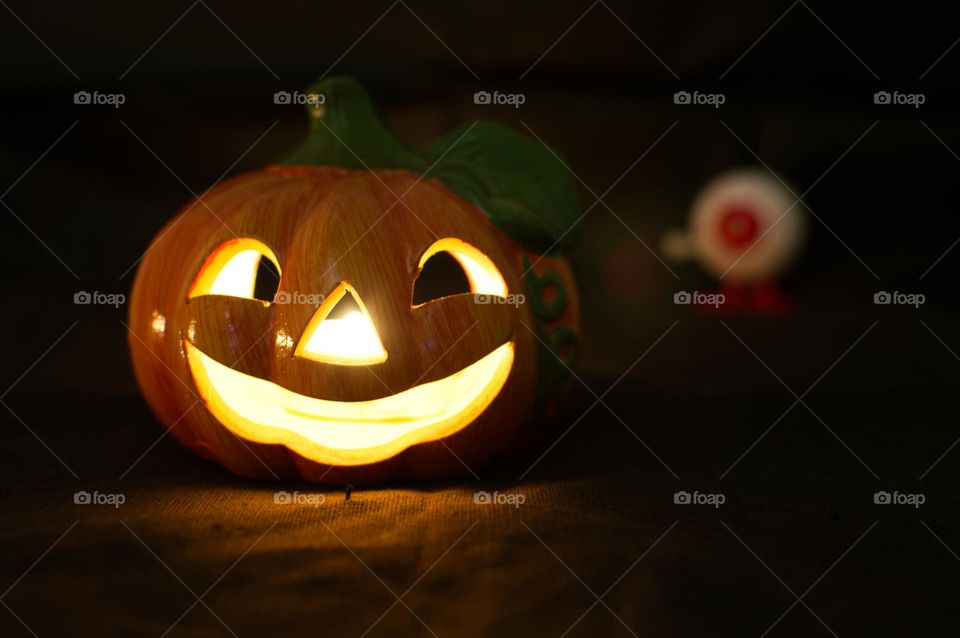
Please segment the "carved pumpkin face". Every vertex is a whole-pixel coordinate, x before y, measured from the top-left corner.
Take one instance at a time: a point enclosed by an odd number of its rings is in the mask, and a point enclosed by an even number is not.
[[[400,478],[422,478],[470,472],[530,438],[529,420],[535,409],[548,408],[566,375],[556,361],[572,349],[578,322],[576,290],[567,262],[530,252],[492,223],[491,216],[437,180],[402,169],[355,170],[332,166],[342,159],[324,150],[314,164],[274,167],[226,180],[186,207],[154,240],[138,270],[130,301],[130,343],[136,376],[152,409],[179,442],[241,475],[260,478],[300,476],[315,481],[358,484]],[[436,295],[417,295],[422,274],[441,256],[463,272],[464,290]],[[526,191],[511,199],[493,190],[487,194],[511,215],[526,214]],[[533,165],[549,152],[508,140],[530,155],[523,163]],[[351,81],[336,80],[345,101],[363,96]],[[526,217],[517,223],[543,235],[541,218]],[[343,133],[376,131],[376,122],[343,127]],[[509,189],[518,182],[519,169],[493,185]],[[380,148],[366,139],[349,141],[358,148]],[[464,188],[482,183],[446,175]],[[394,164],[400,152],[386,140],[379,144],[391,149]],[[365,103],[338,110],[366,112]],[[275,273],[272,282],[263,279],[264,269]],[[417,165],[423,158],[414,156],[403,161]]]
[[[252,445],[279,445],[305,460],[326,468],[306,475],[315,479],[332,467],[367,466],[389,460],[411,447],[479,430],[475,436],[461,436],[457,455],[478,462],[490,449],[514,438],[531,411],[537,365],[534,320],[527,304],[504,303],[523,294],[521,251],[474,207],[439,185],[402,171],[356,172],[321,169],[273,169],[228,181],[202,197],[210,210],[195,202],[161,233],[140,268],[131,301],[131,342],[138,376],[154,408],[182,440],[242,474],[260,475]],[[469,281],[470,291],[413,304],[419,272],[442,252],[453,257]],[[269,259],[280,276],[272,302],[253,298],[259,261]],[[456,458],[433,451],[421,470],[436,473],[438,464],[455,470]],[[345,298],[354,301],[352,312],[335,314]],[[195,401],[194,390],[204,404],[181,416]],[[171,369],[180,383],[168,380]]]
[[[239,436],[262,443],[282,443],[313,461],[344,466],[381,461],[414,444],[449,436],[472,422],[498,394],[508,378],[514,357],[513,335],[506,335],[506,340],[487,354],[482,353],[488,344],[474,343],[481,351],[480,359],[443,378],[415,385],[396,394],[360,401],[336,401],[299,394],[268,380],[241,373],[207,355],[188,338],[185,344],[192,377],[211,412],[222,424]],[[287,329],[277,331],[274,340],[281,361],[293,357],[335,366],[374,366],[390,359],[368,310],[352,283],[341,281],[316,309],[291,352],[292,339]],[[254,239],[236,239],[219,246],[203,267],[189,294],[191,299],[214,294],[252,298],[259,259],[275,259],[271,250]],[[506,283],[495,264],[478,249],[458,239],[446,238],[435,241],[422,255],[418,269],[439,251],[448,251],[466,270],[472,292],[426,302],[446,305],[448,315],[477,295],[508,298]],[[409,334],[425,335],[428,341],[439,344],[434,326],[415,324],[432,318],[422,304],[410,307]],[[282,302],[310,301],[323,295],[291,295],[281,290],[275,296],[276,318],[291,328],[301,313],[286,318]],[[401,332],[392,334],[394,358],[405,364],[401,349],[410,345]],[[489,319],[493,341],[510,327],[480,314],[472,326]],[[395,312],[377,314],[387,322],[403,315],[403,295],[380,295],[402,306]],[[348,295],[358,309],[334,317],[333,312]],[[380,376],[398,377],[388,372],[378,376],[372,367],[369,375],[380,380],[387,391],[391,388]],[[366,283],[376,294],[376,280]]]

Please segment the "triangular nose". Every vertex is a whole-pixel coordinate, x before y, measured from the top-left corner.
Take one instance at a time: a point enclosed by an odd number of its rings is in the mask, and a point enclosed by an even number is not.
[[[342,281],[319,307],[308,324],[295,351],[294,355],[320,362],[342,365],[370,365],[385,362],[387,354],[360,297],[350,284]]]

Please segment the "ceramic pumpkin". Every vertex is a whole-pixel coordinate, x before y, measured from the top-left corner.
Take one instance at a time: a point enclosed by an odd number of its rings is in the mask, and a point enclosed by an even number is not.
[[[474,123],[422,149],[407,148],[379,120],[364,90],[353,80],[336,77],[312,88],[326,99],[308,106],[312,129],[304,145],[285,162],[224,181],[186,206],[155,238],[137,272],[130,299],[129,340],[136,377],[153,412],[180,443],[240,475],[257,478],[301,478],[326,483],[362,483],[463,474],[524,446],[541,428],[538,417],[552,410],[567,381],[575,353],[580,311],[570,266],[560,257],[571,241],[566,231],[577,218],[569,175],[549,149],[494,124]],[[469,289],[418,301],[414,296],[423,272],[441,255],[461,269]],[[265,265],[276,277],[262,295]]]

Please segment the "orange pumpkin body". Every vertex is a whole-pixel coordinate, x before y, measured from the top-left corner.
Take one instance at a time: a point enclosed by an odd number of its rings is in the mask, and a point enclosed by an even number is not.
[[[130,297],[129,340],[136,377],[154,413],[180,443],[242,476],[265,479],[299,477],[316,482],[361,484],[407,478],[428,478],[477,472],[491,460],[522,447],[531,437],[534,412],[550,405],[538,382],[553,327],[576,332],[580,321],[577,294],[569,265],[561,259],[532,255],[495,226],[474,206],[436,181],[401,170],[356,171],[337,167],[274,167],[226,180],[190,204],[157,235],[139,268]],[[306,403],[317,398],[346,411],[452,377],[510,343],[511,361],[499,386],[471,404],[470,420],[451,432],[424,428],[383,443],[377,454],[352,451],[341,456],[325,438],[324,448],[275,427],[266,434],[226,422],[196,372],[197,353],[244,378]],[[323,297],[346,283],[357,293],[386,353],[385,361],[364,365],[340,365],[298,356],[298,347],[317,312],[317,303],[276,303],[219,294],[194,295],[192,289],[218,248],[240,239],[253,239],[272,250],[280,270],[279,295]],[[510,295],[528,297],[517,303],[478,303],[475,294],[452,295],[414,306],[413,289],[425,251],[442,238],[455,238],[472,246],[495,265]],[[530,299],[530,282],[549,272],[541,298]],[[547,315],[536,311],[543,305],[553,306]],[[563,304],[553,303],[562,292]]]

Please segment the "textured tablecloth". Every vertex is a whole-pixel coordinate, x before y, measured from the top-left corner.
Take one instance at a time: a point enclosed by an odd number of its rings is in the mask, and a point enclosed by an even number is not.
[[[22,397],[10,404],[71,469],[64,467],[17,421],[4,428],[2,569],[5,594],[0,626],[2,636],[36,635],[167,636],[464,636],[595,635],[629,636],[760,635],[776,622],[772,636],[863,635],[937,635],[952,622],[960,564],[939,539],[958,548],[956,463],[946,462],[924,480],[926,505],[884,509],[873,504],[872,492],[887,484],[907,485],[930,460],[925,451],[903,452],[887,437],[872,438],[878,423],[905,422],[912,416],[880,406],[843,424],[841,431],[885,478],[879,482],[807,412],[793,411],[721,481],[718,477],[792,401],[780,395],[750,400],[750,412],[737,411],[737,398],[679,402],[624,384],[604,399],[642,441],[599,405],[518,481],[548,446],[492,469],[478,480],[357,490],[316,492],[307,484],[264,485],[234,478],[164,438],[140,400],[62,400]],[[862,400],[827,396],[816,407],[826,422],[837,422]],[[721,507],[674,504],[677,490],[725,494]],[[559,436],[594,400],[580,389],[557,423]],[[77,490],[124,495],[122,506],[74,504]],[[523,498],[523,504],[476,504],[474,494],[480,489]],[[276,504],[278,488],[300,503]],[[951,426],[940,422],[942,438],[949,439]]]

